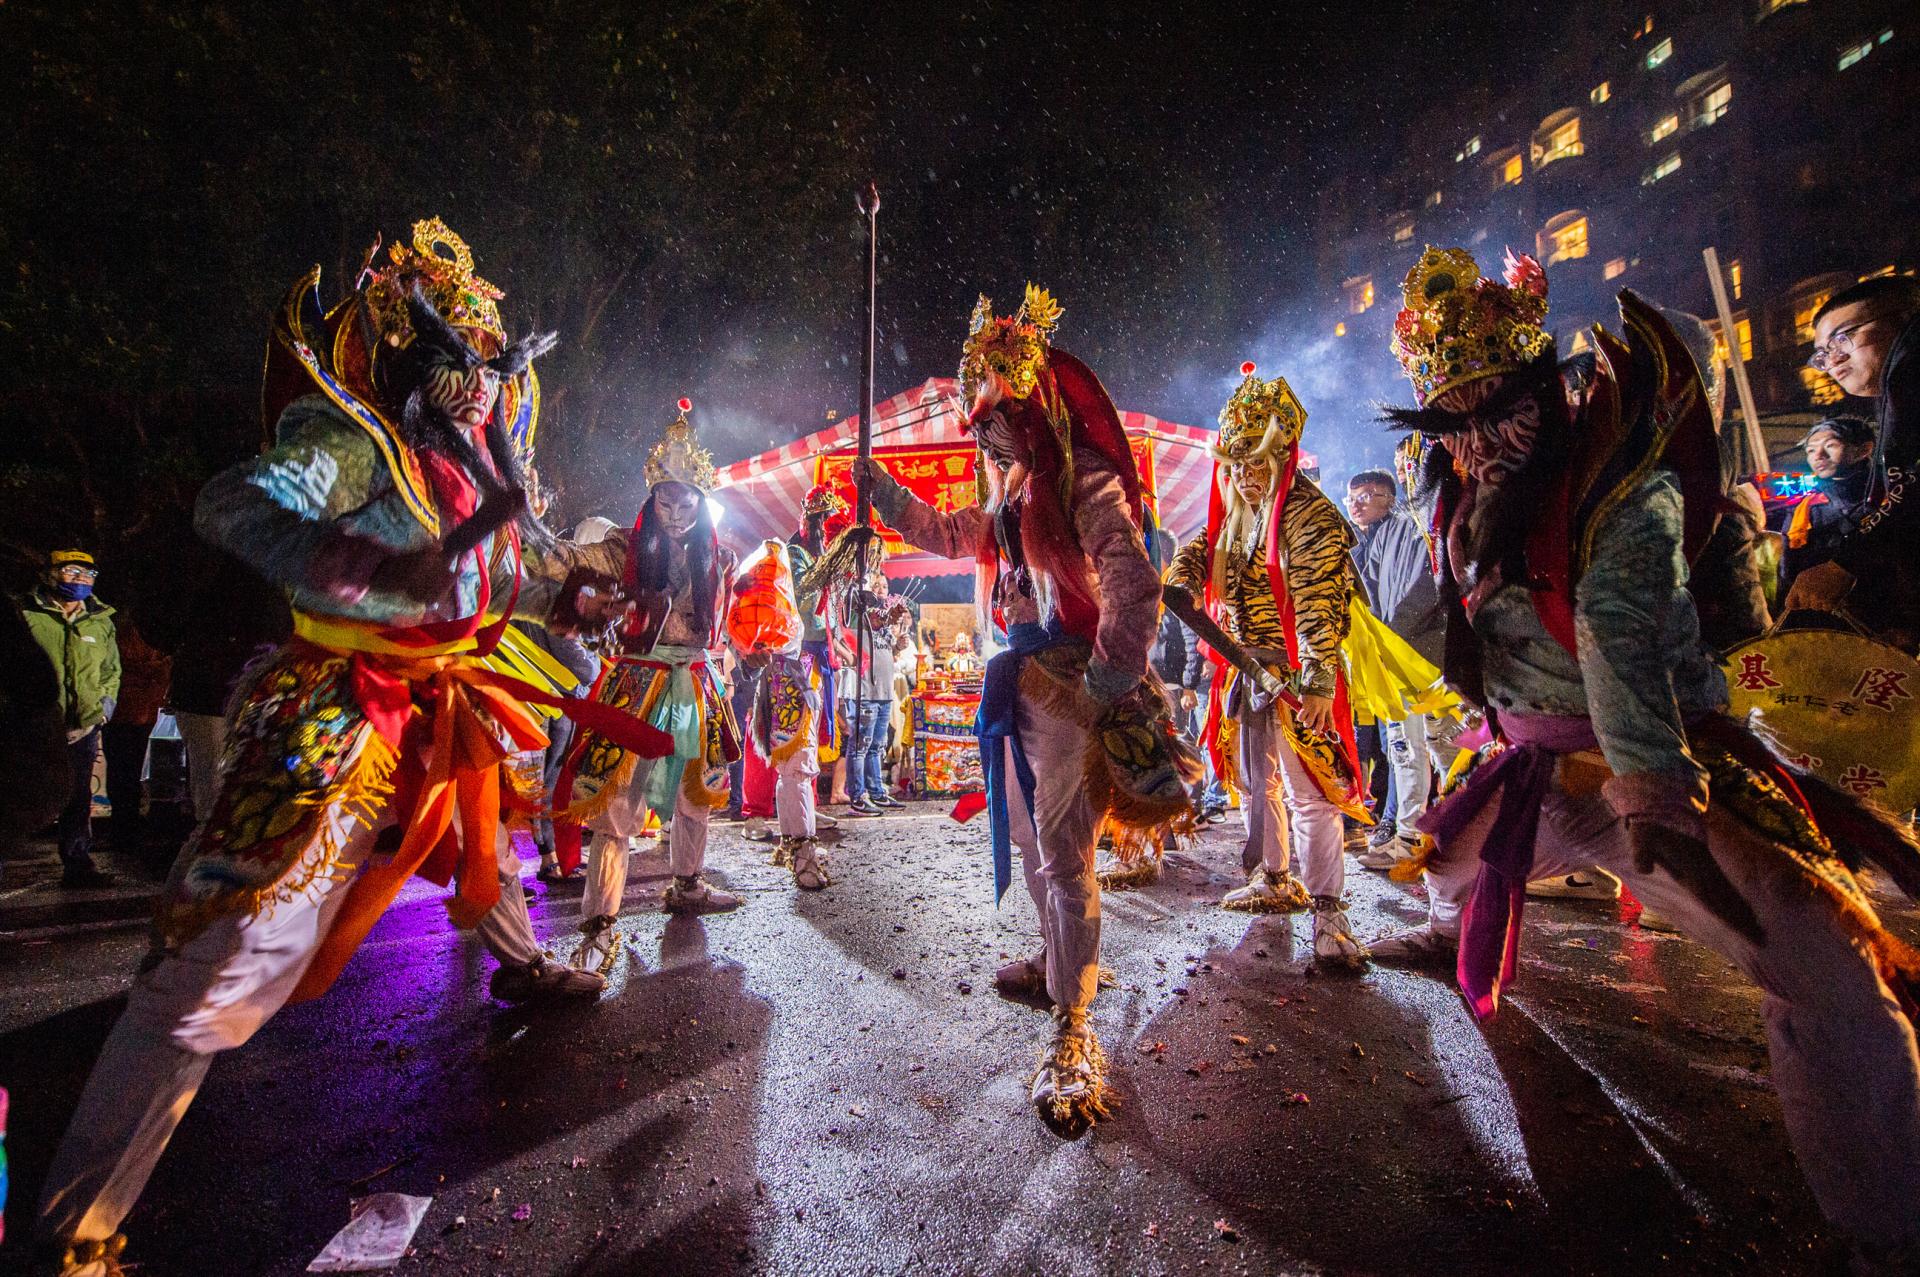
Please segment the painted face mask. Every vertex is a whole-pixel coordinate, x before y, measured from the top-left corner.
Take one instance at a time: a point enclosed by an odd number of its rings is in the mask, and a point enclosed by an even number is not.
[[[450,361],[435,361],[428,370],[425,394],[426,401],[462,429],[477,429],[483,426],[492,412],[499,393],[500,377],[498,372],[484,364],[465,369]]]
[[[1232,468],[1232,481],[1241,498],[1250,505],[1257,505],[1265,500],[1273,483],[1274,476],[1271,463],[1264,457],[1245,462],[1235,463]]]
[[[1528,394],[1507,402],[1489,414],[1473,413],[1470,427],[1455,438],[1456,454],[1466,472],[1481,483],[1496,487],[1522,467],[1529,458],[1541,426],[1541,410],[1536,396]],[[1493,388],[1491,382],[1465,388],[1470,392],[1477,390],[1476,402],[1486,402]],[[1460,410],[1471,411],[1473,405],[1466,405]]]
[[[663,484],[656,502],[656,511],[660,517],[662,529],[668,537],[678,538],[687,535],[694,526],[702,496],[697,490],[676,481]]]
[[[1005,414],[996,409],[987,414],[978,427],[982,447],[990,459],[1004,471],[1011,468],[1017,462],[1017,444],[1015,431]]]

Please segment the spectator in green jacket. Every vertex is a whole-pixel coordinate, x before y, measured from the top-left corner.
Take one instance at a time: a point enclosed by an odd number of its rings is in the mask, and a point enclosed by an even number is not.
[[[69,548],[53,552],[42,584],[22,604],[21,611],[33,636],[52,662],[59,684],[59,702],[68,743],[70,774],[67,804],[59,816],[57,830],[64,886],[87,887],[103,885],[111,879],[93,863],[91,852],[92,775],[100,747],[102,726],[112,717],[120,686],[121,666],[111,608],[92,596],[97,573],[91,554]]]

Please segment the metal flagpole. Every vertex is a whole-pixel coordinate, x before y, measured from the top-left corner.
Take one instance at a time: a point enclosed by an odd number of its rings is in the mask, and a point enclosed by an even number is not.
[[[856,206],[867,222],[867,281],[859,426],[858,431],[858,456],[863,461],[870,461],[872,453],[872,416],[874,404],[877,280],[877,218],[880,202],[876,184],[870,181],[857,197]],[[868,484],[864,480],[857,484],[854,527],[867,526],[870,510]]]
[[[1758,419],[1734,320],[1716,249],[1710,245],[1702,251],[1718,316],[1727,345],[1729,362],[1740,404],[1754,473],[1741,477],[1749,480],[1769,469],[1770,460]]]
[[[857,437],[859,461],[871,463],[872,451],[876,333],[877,277],[877,218],[880,202],[876,183],[870,181],[856,197],[856,207],[867,223],[867,260],[861,394]],[[854,603],[854,678],[856,718],[858,718],[862,676],[868,656],[870,620],[864,601],[867,591],[869,539],[866,534],[870,517],[870,482],[864,474],[857,481],[853,527],[858,538],[855,560],[855,578],[847,597]]]

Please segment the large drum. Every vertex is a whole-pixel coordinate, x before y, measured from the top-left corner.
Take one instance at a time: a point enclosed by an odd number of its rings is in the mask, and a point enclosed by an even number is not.
[[[1801,630],[1767,635],[1734,649],[1724,660],[1733,714],[1747,720],[1791,762],[1889,811],[1902,814],[1920,805],[1920,663],[1896,648],[1864,636],[1829,630]]]

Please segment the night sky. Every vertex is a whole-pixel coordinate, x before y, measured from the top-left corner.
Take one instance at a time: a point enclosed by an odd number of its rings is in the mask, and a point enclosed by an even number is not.
[[[1013,304],[1027,278],[1051,287],[1067,308],[1059,340],[1098,370],[1122,406],[1209,425],[1248,356],[1294,380],[1307,404],[1393,393],[1393,367],[1385,351],[1331,351],[1327,333],[1308,332],[1315,194],[1333,164],[1396,155],[1402,103],[1479,71],[1470,62],[1510,55],[1487,6],[1454,1],[1359,13],[1351,5],[982,4],[878,9],[796,1],[646,5],[597,0],[312,5],[16,2],[0,7],[0,76],[20,95],[19,126],[0,141],[10,178],[0,230],[14,268],[0,304],[0,357],[21,395],[76,443],[23,456],[33,466],[129,467],[124,445],[178,442],[174,490],[257,445],[258,365],[270,309],[308,264],[321,263],[329,298],[350,278],[371,238],[438,214],[470,240],[481,272],[505,288],[508,325],[557,328],[563,345],[541,365],[549,390],[541,453],[566,515],[630,500],[642,445],[688,393],[715,454],[729,461],[811,430],[855,406],[862,254],[853,191],[869,175],[883,188],[880,395],[950,372],[977,292]],[[96,504],[96,534],[125,515],[112,500]],[[1308,446],[1345,453],[1356,441],[1318,438],[1310,421]]]

